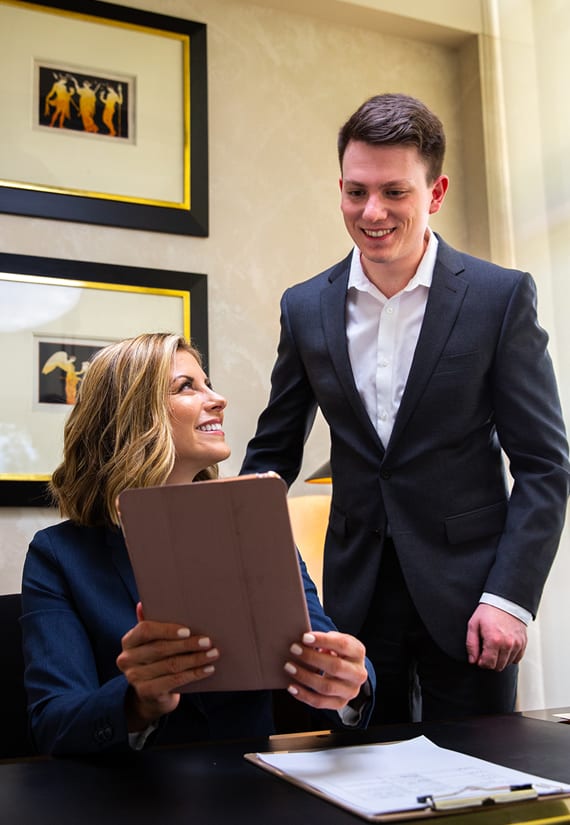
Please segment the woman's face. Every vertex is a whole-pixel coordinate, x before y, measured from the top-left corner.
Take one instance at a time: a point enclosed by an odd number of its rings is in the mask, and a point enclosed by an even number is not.
[[[226,400],[212,390],[209,381],[193,355],[183,350],[178,350],[174,358],[171,376],[169,412],[176,454],[175,465],[167,483],[190,483],[201,470],[227,458],[230,453],[222,427]]]

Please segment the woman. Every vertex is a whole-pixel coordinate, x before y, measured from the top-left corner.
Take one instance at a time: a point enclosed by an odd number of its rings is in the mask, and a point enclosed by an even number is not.
[[[271,696],[269,692],[179,694],[176,689],[186,683],[208,679],[222,655],[212,640],[179,625],[145,620],[119,524],[116,498],[125,488],[189,482],[216,477],[217,463],[230,455],[222,427],[226,400],[213,391],[201,367],[199,354],[180,336],[160,333],[143,335],[105,347],[96,354],[83,379],[79,395],[65,427],[63,463],[54,472],[50,486],[65,522],[37,533],[28,549],[23,576],[23,638],[31,729],[39,751],[57,754],[98,752],[142,747],[146,744],[261,735],[272,733]],[[360,706],[368,688],[364,648],[354,637],[339,633],[323,612],[305,567],[301,567],[313,632],[292,643],[290,660],[283,665],[291,677],[290,694],[313,708],[338,711],[334,718],[352,722],[350,702]]]

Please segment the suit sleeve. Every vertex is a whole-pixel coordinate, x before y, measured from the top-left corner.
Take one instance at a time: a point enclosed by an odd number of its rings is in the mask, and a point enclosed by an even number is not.
[[[521,605],[535,615],[544,584],[556,552],[564,522],[569,484],[568,446],[554,372],[547,348],[548,336],[538,323],[536,315],[536,289],[532,279],[527,273],[517,284],[506,312],[496,355],[494,374],[494,404],[497,432],[501,446],[508,457],[513,483],[504,530],[484,589]]]
[[[273,470],[279,474],[289,486],[295,481],[301,467],[304,445],[315,420],[317,404],[295,342],[290,323],[289,289],[281,299],[281,330],[276,361],[272,371],[270,397],[266,408],[259,418],[256,433],[249,443],[240,474],[246,474]]]
[[[28,710],[33,739],[39,752],[56,754],[77,753],[99,753],[104,751],[129,749],[124,703],[128,684],[121,674],[101,685],[89,634],[73,605],[65,577],[58,564],[48,538],[40,533],[32,541],[25,562],[22,587],[23,603],[22,627],[24,644],[25,680],[28,697]]]

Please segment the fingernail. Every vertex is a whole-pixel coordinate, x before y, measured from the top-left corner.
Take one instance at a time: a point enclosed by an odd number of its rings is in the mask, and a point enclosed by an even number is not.
[[[216,670],[215,669],[214,665],[208,665],[203,668],[203,672],[206,673],[212,673]]]
[[[296,643],[293,643],[290,648],[290,652],[296,655],[301,655],[303,651],[302,647]]]
[[[284,668],[289,674],[293,675],[297,673],[297,668],[291,663],[287,662]]]
[[[311,633],[305,633],[302,638],[304,643],[308,644],[312,644],[316,641],[316,637]]]
[[[210,638],[206,637],[201,637],[199,640],[198,645],[203,648],[210,647],[211,647],[211,642]]]
[[[177,636],[180,638],[186,638],[190,637],[191,633],[190,629],[188,628],[182,627],[177,630]]]
[[[298,694],[298,690],[295,686],[291,685],[287,688],[287,689],[289,693],[293,694],[291,695],[296,695]]]
[[[219,653],[218,649],[214,648],[211,649],[206,652],[206,658],[211,658],[218,657]]]

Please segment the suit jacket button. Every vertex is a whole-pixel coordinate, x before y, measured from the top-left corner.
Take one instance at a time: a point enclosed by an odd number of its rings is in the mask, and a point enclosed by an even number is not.
[[[382,470],[380,474],[382,479],[386,480],[390,479],[391,475],[391,471],[387,470]]]

